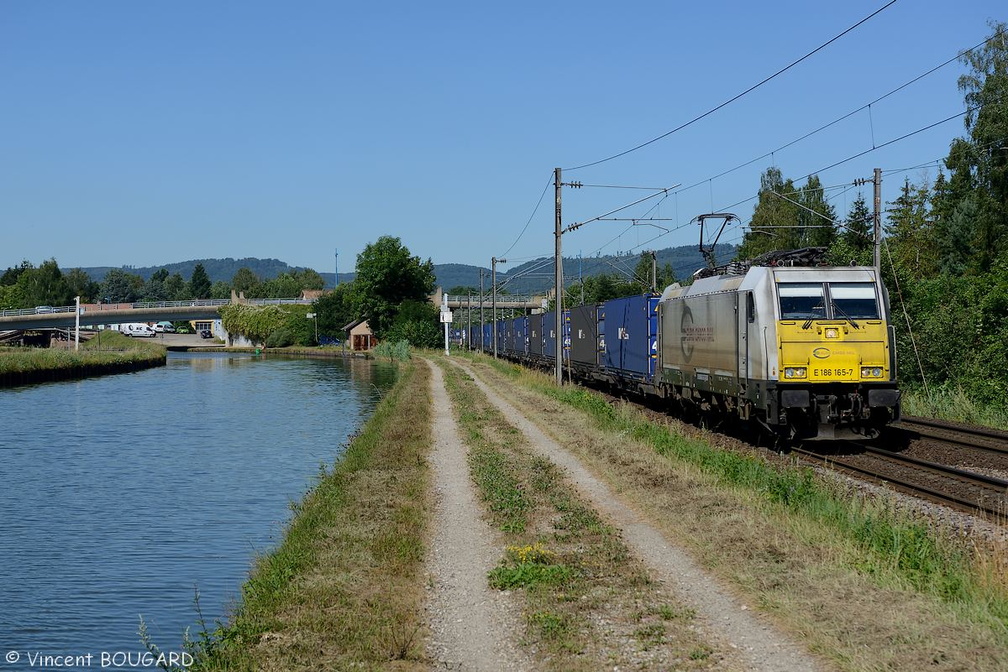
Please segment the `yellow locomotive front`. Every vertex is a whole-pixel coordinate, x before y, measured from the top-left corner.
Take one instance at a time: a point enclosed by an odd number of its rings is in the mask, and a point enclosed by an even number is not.
[[[777,303],[777,386],[780,393],[781,412],[797,438],[826,438],[875,437],[881,427],[899,417],[899,392],[896,386],[895,361],[887,319],[886,300],[880,284],[872,269],[821,269],[815,281],[806,274],[775,272]]]

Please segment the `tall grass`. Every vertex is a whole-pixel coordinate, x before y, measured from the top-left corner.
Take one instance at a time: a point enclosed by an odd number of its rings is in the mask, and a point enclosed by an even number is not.
[[[999,405],[981,404],[972,399],[959,387],[933,389],[929,395],[920,389],[904,389],[902,395],[902,411],[908,415],[935,418],[1008,430],[1008,408],[1003,404]]]

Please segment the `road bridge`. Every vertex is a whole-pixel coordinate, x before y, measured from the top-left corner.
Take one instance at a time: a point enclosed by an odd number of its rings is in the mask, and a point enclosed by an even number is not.
[[[226,300],[197,300],[165,302],[92,304],[81,304],[80,325],[100,325],[165,321],[211,320],[220,318],[219,307],[233,303]],[[13,330],[46,329],[74,327],[76,320],[76,306],[64,306],[0,311],[0,331]],[[236,302],[246,305],[309,305],[311,301],[304,299],[248,299]]]
[[[545,310],[547,303],[547,298],[542,296],[522,295],[522,296],[508,294],[504,295],[498,294],[496,300],[497,309],[518,309],[531,310],[538,309]],[[480,296],[459,295],[454,296],[448,295],[448,308],[453,309],[470,308],[476,310],[480,309]],[[482,305],[484,309],[492,309],[494,303],[492,297],[484,296]],[[440,301],[436,301],[437,305],[440,305]]]

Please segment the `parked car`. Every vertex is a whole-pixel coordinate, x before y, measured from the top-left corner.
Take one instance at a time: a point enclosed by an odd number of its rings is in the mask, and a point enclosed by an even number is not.
[[[214,338],[213,337],[211,330],[207,329],[202,329],[204,330],[200,330],[199,334],[201,338],[206,339]]]
[[[159,322],[154,325],[154,331],[161,333],[175,333],[176,331],[174,326],[169,322]]]
[[[178,327],[177,326],[176,333],[181,334],[187,334],[191,333],[189,327],[183,325]]]

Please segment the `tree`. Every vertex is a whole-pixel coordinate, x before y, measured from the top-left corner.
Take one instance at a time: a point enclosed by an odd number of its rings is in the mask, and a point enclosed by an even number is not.
[[[836,235],[835,223],[836,219],[836,212],[833,206],[826,201],[824,191],[818,176],[812,175],[808,179],[804,188],[797,194],[798,216],[797,247],[830,247]]]
[[[901,190],[901,194],[887,211],[886,233],[894,262],[906,270],[913,269],[915,274],[922,276],[929,276],[935,273],[937,268],[937,252],[935,248],[929,209],[930,189],[926,183],[919,186],[913,185],[906,179]]]
[[[0,278],[0,285],[8,286],[12,286],[16,284],[19,276],[25,271],[35,267],[27,260],[23,260],[19,266],[15,267],[9,267]]]
[[[92,280],[86,272],[79,268],[73,268],[65,276],[66,282],[71,295],[76,296],[81,296],[81,303],[88,303],[95,302],[99,297],[100,288],[98,283]]]
[[[189,284],[189,291],[191,298],[200,299],[205,299],[210,297],[212,285],[211,281],[202,263],[197,263],[192,273]]]
[[[758,199],[749,227],[738,253],[738,259],[750,259],[770,251],[800,248],[798,230],[800,219],[796,190],[791,179],[785,181],[779,168],[771,167],[762,175]]]
[[[992,34],[982,48],[965,52],[961,57],[962,62],[970,67],[970,71],[959,78],[958,85],[964,96],[967,109],[964,123],[971,139],[954,141],[946,164],[953,173],[952,182],[960,203],[971,190],[976,200],[976,223],[972,242],[977,251],[975,269],[982,273],[989,271],[1008,245],[1008,24],[991,21]],[[966,189],[972,181],[977,190]]]
[[[180,273],[176,272],[167,278],[165,282],[165,287],[168,299],[174,301],[180,301],[187,298],[187,285]]]
[[[437,348],[443,339],[443,332],[439,320],[439,308],[426,300],[406,300],[400,304],[400,309],[396,314],[392,324],[385,334],[385,340],[394,343],[405,340],[415,347]]]
[[[233,289],[236,293],[243,294],[248,298],[260,298],[262,289],[262,281],[252,270],[247,267],[241,267],[235,273],[232,279],[231,284]]]
[[[345,336],[342,328],[353,321],[355,317],[354,307],[356,303],[356,299],[354,295],[354,283],[345,283],[340,285],[333,290],[322,295],[313,302],[312,311],[316,313],[317,317],[319,333],[328,336],[342,340]]]
[[[100,294],[103,301],[113,303],[131,303],[137,301],[142,294],[144,286],[144,280],[138,275],[128,273],[121,269],[111,269],[107,273],[100,286]]]
[[[55,259],[51,259],[44,262],[37,268],[26,268],[18,276],[15,284],[14,299],[20,307],[31,307],[41,305],[64,306],[73,302],[73,295]]]
[[[873,215],[866,203],[864,196],[859,194],[847,215],[841,232],[835,238],[829,247],[827,255],[827,263],[834,265],[846,265],[850,264],[868,266],[873,265]]]
[[[299,270],[295,270],[291,274],[298,282],[301,290],[324,290],[325,282],[321,275],[316,270],[309,268]]]
[[[209,298],[219,300],[230,299],[232,288],[230,284],[220,280],[213,283],[209,294]]]
[[[424,301],[434,290],[436,281],[431,260],[421,262],[419,258],[412,255],[397,237],[384,236],[368,246],[357,256],[355,285],[357,300],[358,316],[367,319],[371,328],[379,339],[383,339],[386,331],[391,327],[403,301]]]

